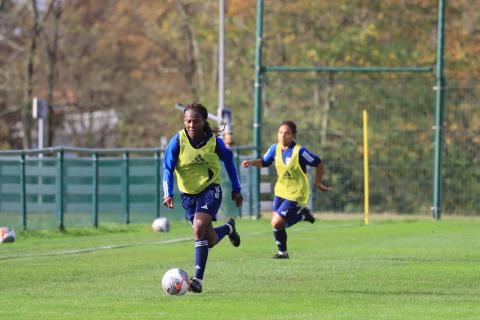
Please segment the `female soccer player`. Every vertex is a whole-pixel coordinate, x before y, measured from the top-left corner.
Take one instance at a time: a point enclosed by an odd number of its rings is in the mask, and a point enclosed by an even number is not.
[[[241,165],[245,167],[254,166],[259,168],[270,166],[274,161],[277,174],[277,180],[274,191],[273,212],[271,219],[271,223],[275,240],[278,247],[278,253],[273,256],[274,259],[288,259],[289,257],[287,250],[287,234],[285,229],[292,226],[298,222],[304,220],[314,224],[315,218],[306,206],[308,200],[309,194],[308,178],[306,172],[306,165],[316,167],[316,177],[315,186],[322,191],[327,191],[331,189],[322,183],[322,179],[324,171],[324,164],[321,159],[300,145],[296,144],[296,126],[294,122],[290,121],[285,121],[279,126],[278,133],[278,143],[271,145],[266,154],[260,159],[243,161]]]
[[[237,172],[233,162],[232,152],[226,147],[222,140],[215,136],[207,121],[208,111],[203,105],[195,103],[186,106],[184,113],[184,129],[180,130],[171,140],[166,149],[163,165],[164,205],[173,209],[173,172],[175,172],[178,186],[181,193],[182,203],[186,217],[193,225],[195,271],[188,290],[198,293],[202,292],[202,281],[208,256],[209,249],[216,245],[224,236],[228,235],[232,244],[237,248],[240,244],[240,237],[235,228],[235,222],[234,218],[229,218],[226,224],[213,229],[212,222],[217,220],[216,216],[222,201],[222,190],[220,186],[220,164],[219,159],[223,161],[232,185],[232,199],[237,207],[241,207],[243,200]]]

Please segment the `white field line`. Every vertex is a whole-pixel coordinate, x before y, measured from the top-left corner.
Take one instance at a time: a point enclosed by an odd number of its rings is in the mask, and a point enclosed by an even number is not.
[[[102,246],[90,248],[67,250],[55,251],[42,253],[18,255],[0,256],[0,260],[18,259],[36,257],[61,256],[63,255],[88,253],[107,250],[119,249],[133,247],[149,245],[160,245],[190,241],[194,239],[191,237],[185,237],[159,241],[126,244],[112,245]],[[322,229],[329,229],[348,228],[362,225],[358,224],[341,224],[343,225],[325,226],[321,226]],[[286,229],[290,232],[295,232],[295,233],[309,230],[311,228],[303,226],[299,228]],[[248,234],[247,236],[258,236],[267,234],[272,232],[270,231],[264,231],[260,232],[253,232]]]
[[[135,243],[129,244],[111,245],[80,249],[68,250],[57,251],[42,253],[34,254],[16,255],[4,256],[0,256],[0,260],[15,259],[27,258],[34,257],[57,256],[67,255],[72,254],[78,254],[89,253],[99,251],[117,249],[148,245],[160,245],[174,243],[189,241],[193,240],[192,236],[187,238],[181,238],[173,239],[151,242]]]

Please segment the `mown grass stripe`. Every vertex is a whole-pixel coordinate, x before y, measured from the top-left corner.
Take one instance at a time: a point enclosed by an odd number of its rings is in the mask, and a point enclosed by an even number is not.
[[[28,258],[35,257],[58,256],[74,254],[78,254],[89,253],[98,251],[118,249],[140,246],[149,245],[166,244],[190,241],[194,238],[189,237],[187,238],[183,238],[173,239],[151,242],[136,243],[116,245],[101,246],[97,247],[81,249],[71,250],[67,250],[52,252],[42,253],[36,254],[18,255],[4,256],[0,256],[0,260],[15,259]]]

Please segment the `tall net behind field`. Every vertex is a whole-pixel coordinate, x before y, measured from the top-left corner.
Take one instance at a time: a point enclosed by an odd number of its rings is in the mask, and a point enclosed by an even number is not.
[[[297,141],[311,151],[317,154],[325,161],[327,169],[325,182],[334,188],[330,193],[313,192],[311,204],[314,210],[340,212],[363,212],[364,190],[362,112],[367,109],[369,120],[370,207],[371,212],[422,213],[429,214],[432,201],[433,133],[435,97],[433,89],[434,79],[430,76],[416,76],[411,78],[373,77],[366,76],[351,78],[321,74],[308,75],[295,73],[285,74],[268,74],[265,80],[263,119],[263,144],[265,148],[276,141],[276,133],[280,122],[287,119],[295,121],[298,128]],[[478,130],[479,111],[475,110],[474,88],[470,84],[461,88],[456,85],[448,89],[445,113],[444,182],[444,195],[445,213],[457,213],[468,214],[475,213],[479,208],[477,197],[479,165]]]
[[[443,189],[443,207],[445,213],[453,213],[469,215],[478,215],[480,211],[480,197],[478,197],[480,190],[480,139],[480,81],[476,80],[470,81],[451,81],[446,89],[444,139],[444,144]]]

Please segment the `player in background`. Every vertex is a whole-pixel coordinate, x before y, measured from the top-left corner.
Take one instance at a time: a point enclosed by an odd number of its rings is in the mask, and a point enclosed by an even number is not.
[[[264,156],[260,159],[243,161],[241,166],[246,167],[254,166],[259,168],[263,167],[267,167],[274,163],[277,173],[277,180],[274,191],[273,211],[271,219],[271,223],[275,240],[278,248],[278,253],[273,256],[274,259],[288,259],[289,257],[287,250],[287,234],[286,229],[303,220],[311,223],[315,223],[315,218],[306,206],[309,195],[309,191],[308,178],[306,172],[306,165],[316,167],[316,177],[315,186],[322,191],[327,191],[331,189],[322,183],[322,179],[324,172],[324,163],[320,158],[295,142],[297,130],[295,123],[291,121],[285,121],[279,126],[278,133],[278,143],[272,144]]]
[[[223,161],[232,185],[232,199],[237,207],[241,207],[243,200],[238,175],[234,165],[232,152],[226,147],[222,140],[215,135],[207,121],[209,111],[202,105],[195,102],[186,106],[184,110],[184,128],[177,133],[170,141],[166,149],[163,166],[164,205],[169,208],[173,208],[173,172],[175,172],[178,186],[181,193],[182,205],[185,211],[185,216],[193,225],[195,270],[189,290],[198,293],[202,292],[202,284],[209,250],[224,238],[227,234],[232,244],[237,248],[240,244],[240,237],[236,230],[234,218],[230,218],[221,226],[213,228],[212,222],[217,220],[216,216],[222,201],[222,193],[220,175],[221,168],[219,159]]]

